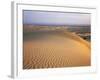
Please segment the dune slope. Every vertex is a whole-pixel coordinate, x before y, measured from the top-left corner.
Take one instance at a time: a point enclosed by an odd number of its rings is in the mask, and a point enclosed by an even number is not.
[[[23,69],[27,69],[44,68],[52,68],[63,67],[67,67],[84,66],[90,66],[90,60],[91,62],[90,58],[91,54],[90,53],[90,43],[84,40],[78,36],[69,32],[61,31],[37,31],[39,32],[34,32],[27,34],[24,35],[23,50]]]

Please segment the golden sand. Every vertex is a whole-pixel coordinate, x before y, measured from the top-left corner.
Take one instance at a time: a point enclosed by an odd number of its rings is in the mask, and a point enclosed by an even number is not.
[[[75,34],[69,33],[71,32],[59,31],[49,31],[47,32],[43,31],[45,32],[35,33],[36,34],[35,35],[30,34],[30,36],[25,38],[23,44],[23,56],[24,54],[23,61],[23,69],[27,69],[44,68],[54,68],[67,67],[86,66],[90,66],[91,60],[90,61],[91,56],[90,51],[90,43],[84,40]]]

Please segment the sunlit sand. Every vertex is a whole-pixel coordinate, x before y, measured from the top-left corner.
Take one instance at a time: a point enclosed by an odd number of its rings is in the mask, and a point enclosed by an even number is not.
[[[92,65],[90,64],[91,59],[90,61],[91,56],[90,51],[90,43],[84,40],[75,34],[74,34],[70,32],[57,30],[55,31],[40,31],[32,32],[26,35],[24,35],[23,50],[23,56],[24,54],[23,61],[23,67],[24,69],[28,69],[45,68],[52,68],[69,67],[75,67],[84,66],[88,66]]]

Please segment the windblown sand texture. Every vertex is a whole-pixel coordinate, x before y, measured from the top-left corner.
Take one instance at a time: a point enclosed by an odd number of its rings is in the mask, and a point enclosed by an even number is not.
[[[90,57],[91,59],[90,48],[90,43],[84,40],[75,34],[73,34],[70,32],[60,30],[52,31],[47,31],[43,30],[45,31],[35,31],[25,34],[24,33],[23,46],[23,69],[29,69],[48,68],[52,68],[69,67],[73,67],[77,66],[75,67],[84,66],[90,66],[91,61]]]

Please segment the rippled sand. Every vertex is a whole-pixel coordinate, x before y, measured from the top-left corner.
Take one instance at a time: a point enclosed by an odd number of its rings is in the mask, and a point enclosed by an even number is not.
[[[27,69],[44,68],[54,68],[67,67],[84,66],[90,66],[91,61],[90,58],[91,54],[90,53],[90,43],[82,39],[78,36],[75,34],[69,33],[71,32],[59,31],[42,31],[38,32],[34,32],[27,34],[24,35],[23,50],[23,56],[24,54],[23,61],[23,69]]]

